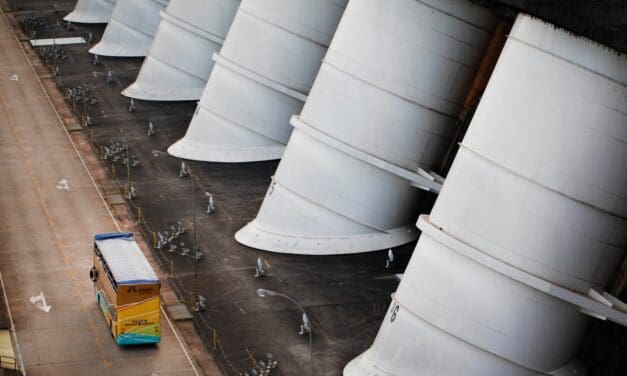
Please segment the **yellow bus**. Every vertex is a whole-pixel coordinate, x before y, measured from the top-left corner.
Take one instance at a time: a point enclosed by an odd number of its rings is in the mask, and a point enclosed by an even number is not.
[[[155,343],[160,342],[161,333],[160,316],[160,281],[135,241],[132,233],[109,233],[94,235],[94,259],[93,266],[90,271],[90,277],[94,284],[95,293],[98,304],[110,328],[113,337],[119,345],[131,345]]]

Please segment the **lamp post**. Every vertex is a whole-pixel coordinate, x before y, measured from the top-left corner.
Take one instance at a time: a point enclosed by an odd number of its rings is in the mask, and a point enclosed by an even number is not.
[[[287,295],[283,294],[270,290],[260,288],[256,290],[257,296],[264,298],[269,296],[273,297],[276,296],[284,298],[290,301],[296,305],[302,312],[303,328],[308,331],[309,337],[310,363],[310,376],[314,375],[313,359],[312,338],[312,331],[310,325],[310,321],[308,316],[304,308],[294,299]]]

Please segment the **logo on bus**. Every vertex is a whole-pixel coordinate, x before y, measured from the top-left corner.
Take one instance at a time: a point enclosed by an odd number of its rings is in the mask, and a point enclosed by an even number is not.
[[[153,288],[152,287],[148,287],[138,288],[134,286],[129,286],[127,292],[130,293],[149,293],[153,292]]]

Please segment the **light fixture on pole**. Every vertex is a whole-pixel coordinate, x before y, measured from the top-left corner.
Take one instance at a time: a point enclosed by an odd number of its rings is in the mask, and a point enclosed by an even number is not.
[[[256,290],[257,296],[264,298],[269,296],[272,297],[276,296],[284,298],[290,301],[296,305],[300,309],[302,313],[302,322],[299,333],[301,335],[308,333],[309,337],[310,363],[310,376],[314,376],[313,367],[313,360],[312,337],[312,333],[310,321],[304,307],[300,304],[294,299],[287,295],[283,294],[270,290],[260,288]]]

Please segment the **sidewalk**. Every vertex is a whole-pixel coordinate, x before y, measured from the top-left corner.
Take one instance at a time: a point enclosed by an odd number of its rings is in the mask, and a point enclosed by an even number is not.
[[[27,375],[152,375],[199,375],[167,317],[163,319],[162,342],[156,347],[119,348],[112,339],[97,306],[88,272],[92,262],[92,238],[94,233],[117,231],[117,226],[43,89],[7,23],[4,15],[0,13],[0,269],[6,285],[6,292],[17,333],[19,349],[17,357],[22,359]],[[29,302],[29,297],[43,293],[51,308],[47,313]],[[67,180],[69,189],[58,189],[58,183]]]

